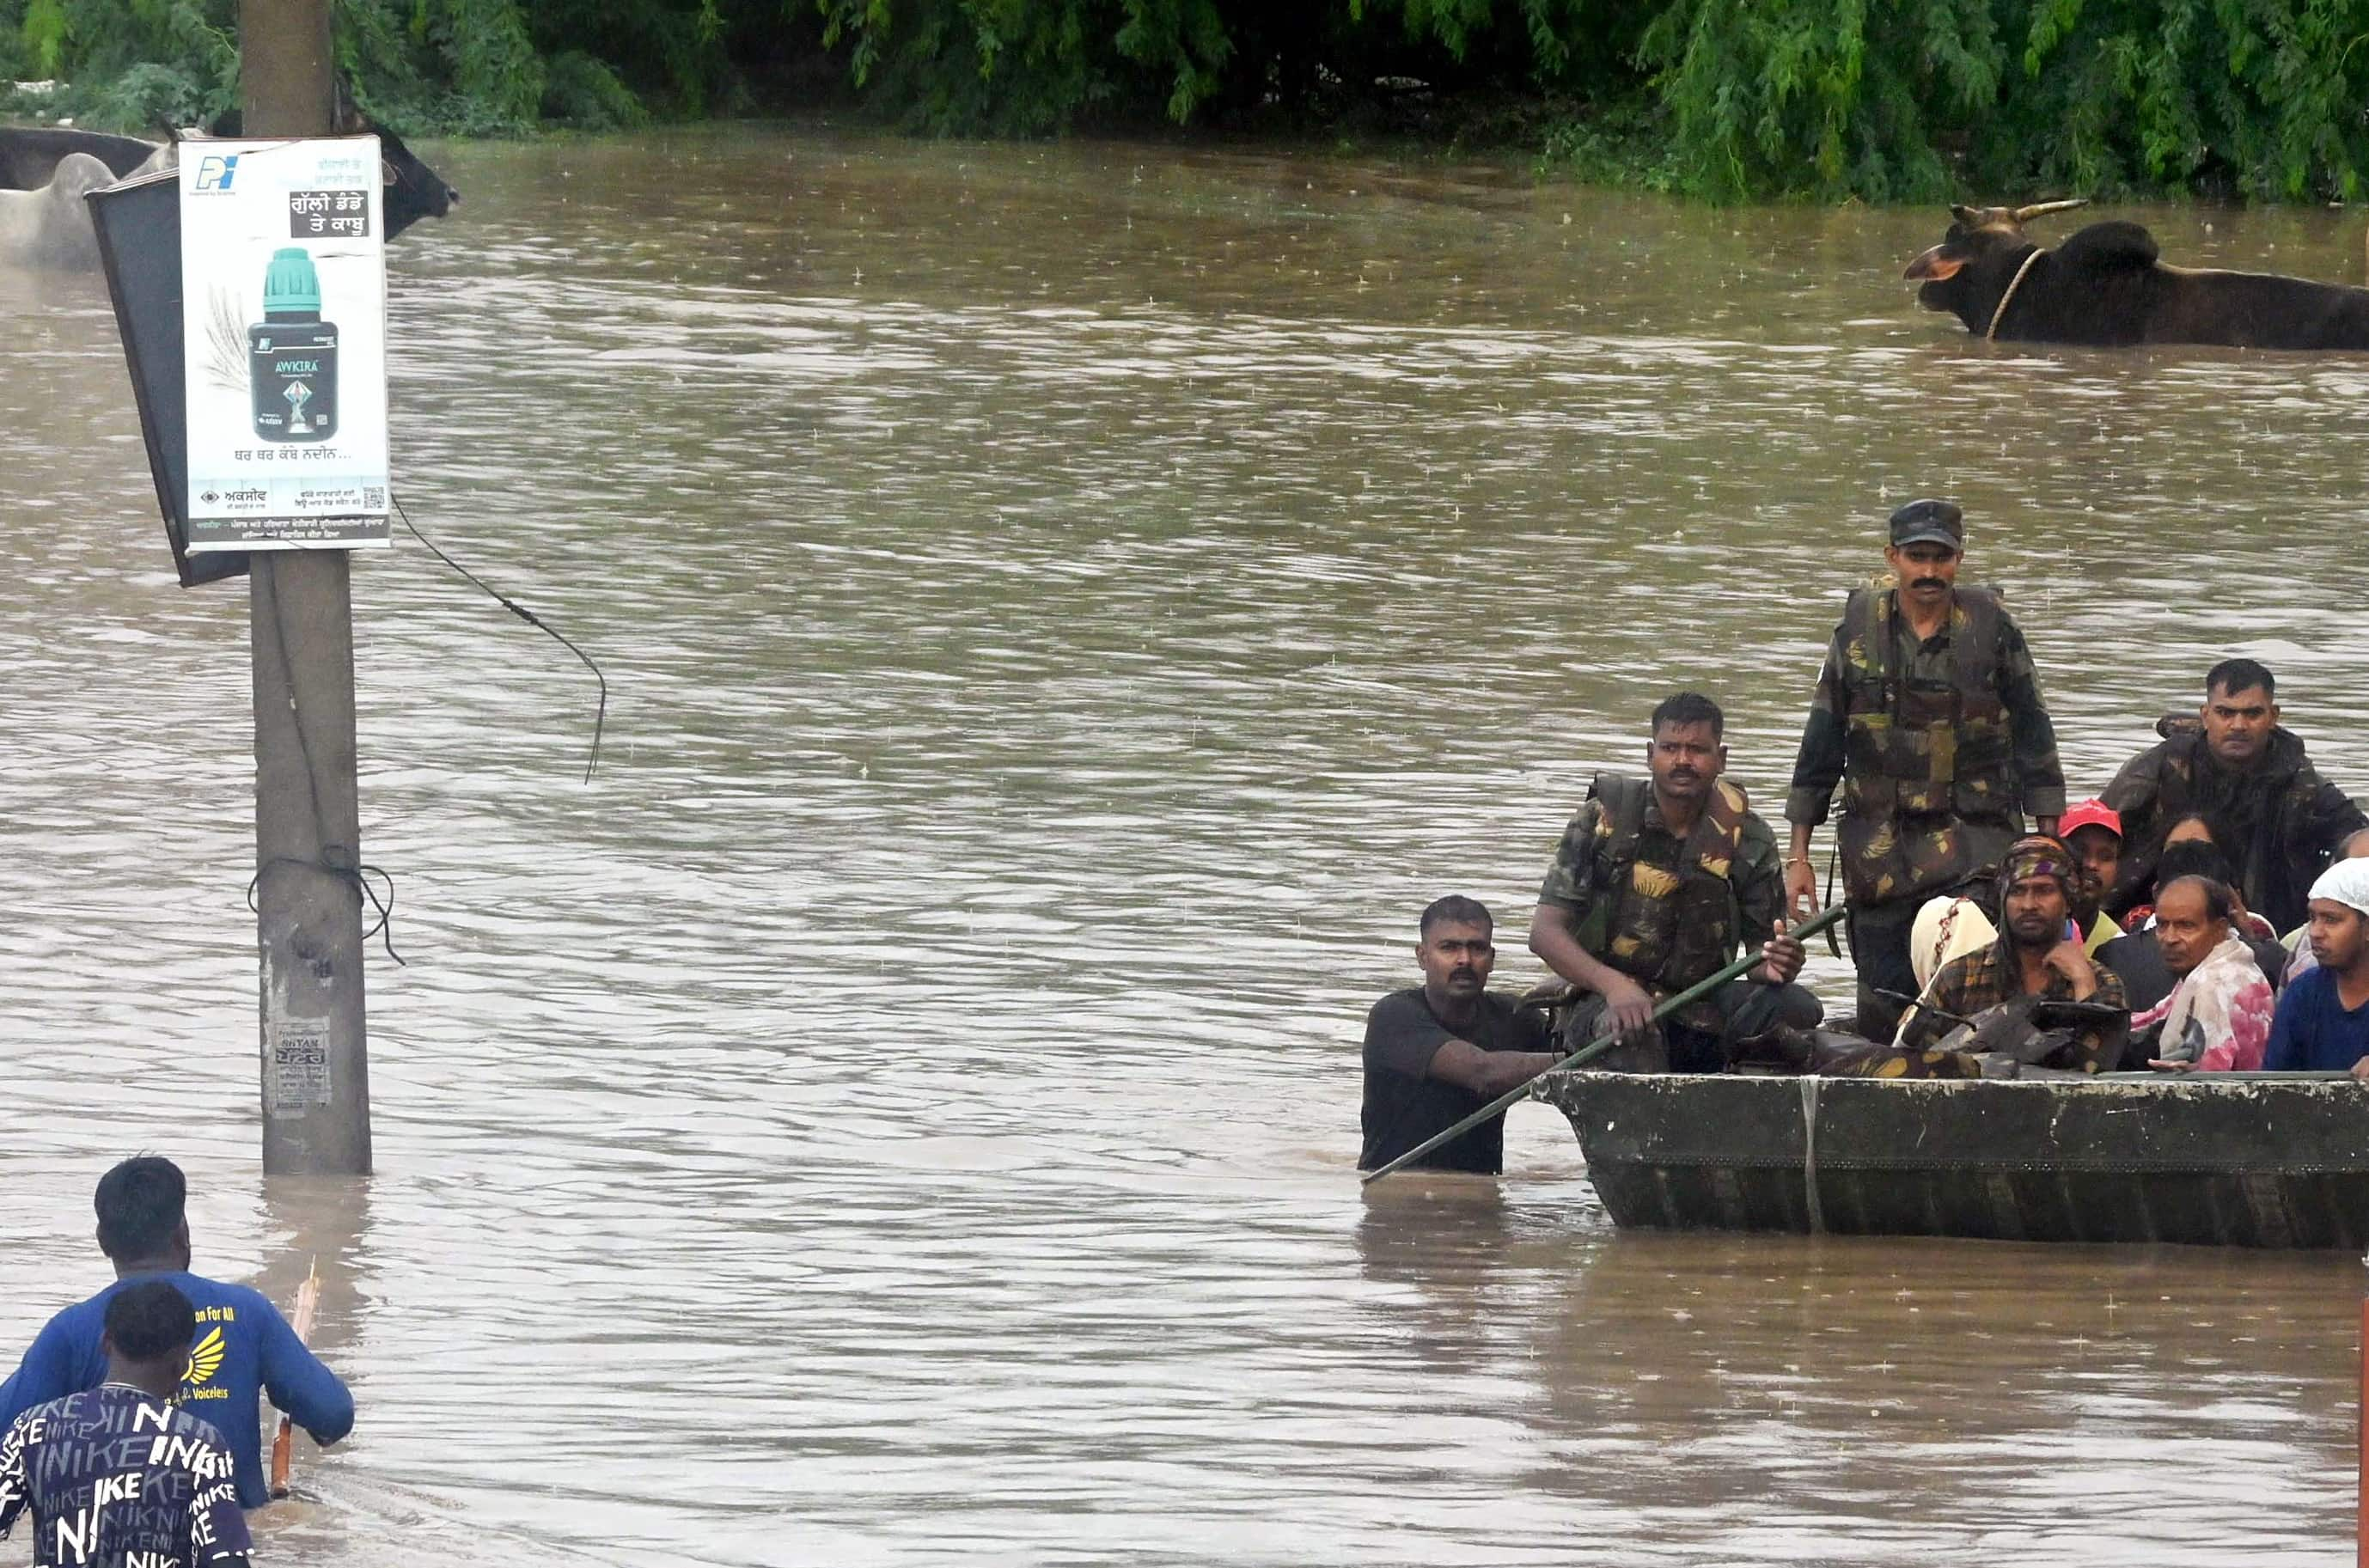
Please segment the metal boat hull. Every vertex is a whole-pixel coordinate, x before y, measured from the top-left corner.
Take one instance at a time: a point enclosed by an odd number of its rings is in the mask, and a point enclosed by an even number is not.
[[[1564,1111],[1577,1133],[1594,1185],[1615,1223],[1631,1227],[1977,1237],[2036,1242],[2166,1242],[2278,1248],[2363,1248],[2369,1243],[2369,1083],[2271,1076],[2031,1082],[1645,1075],[1571,1072],[1539,1081],[1537,1096]]]

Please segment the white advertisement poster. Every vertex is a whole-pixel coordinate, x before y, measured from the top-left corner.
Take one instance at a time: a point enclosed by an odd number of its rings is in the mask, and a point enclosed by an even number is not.
[[[385,545],[389,543],[385,299],[379,143],[374,136],[288,141],[188,141],[179,149],[190,552]]]

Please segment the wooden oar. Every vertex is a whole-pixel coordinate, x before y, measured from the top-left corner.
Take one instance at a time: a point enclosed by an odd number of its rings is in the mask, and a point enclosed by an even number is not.
[[[292,1418],[283,1412],[280,1416],[272,1449],[269,1492],[274,1499],[287,1496],[292,1462],[293,1427]],[[311,1262],[307,1278],[298,1292],[291,1325],[300,1344],[308,1344],[316,1313],[320,1287],[316,1255]]]
[[[1360,1178],[1363,1185],[1377,1181],[1478,1125],[1498,1116],[1534,1092],[1535,1079],[1496,1099],[1442,1131]],[[1658,1022],[1764,962],[1757,948],[1717,973],[1665,1000],[1654,1008],[1649,1022]],[[1550,1072],[1573,1069],[1605,1053],[1624,1037],[1617,1032],[1606,1034],[1544,1070]],[[1789,933],[1802,939],[1829,928],[1845,916],[1846,905],[1832,905]]]

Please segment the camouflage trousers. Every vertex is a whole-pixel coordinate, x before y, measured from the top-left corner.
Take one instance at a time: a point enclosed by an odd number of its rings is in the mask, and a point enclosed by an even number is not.
[[[1641,1038],[1619,1045],[1587,1065],[1596,1070],[1700,1073],[1724,1071],[1734,1045],[1782,1024],[1798,1029],[1814,1028],[1823,1017],[1823,1006],[1813,993],[1798,984],[1776,985],[1739,979],[1722,987],[1709,999],[1717,1008],[1719,1024],[1716,1029],[1664,1020]],[[1556,1049],[1565,1054],[1583,1048],[1602,1032],[1605,1001],[1598,993],[1581,993],[1575,1001],[1562,1011],[1557,1024]]]

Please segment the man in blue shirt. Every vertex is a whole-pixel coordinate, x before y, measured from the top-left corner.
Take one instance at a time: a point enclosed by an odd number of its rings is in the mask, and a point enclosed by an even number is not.
[[[107,1379],[97,1387],[39,1405],[16,1419],[0,1440],[0,1539],[31,1508],[34,1568],[147,1563],[186,1568],[247,1568],[251,1542],[236,1499],[232,1459],[215,1428],[171,1403],[197,1336],[194,1310],[181,1291],[160,1280],[131,1284],[111,1296],[103,1319]]]
[[[259,1507],[270,1499],[263,1467],[258,1389],[325,1447],[345,1436],[353,1424],[354,1402],[340,1379],[307,1350],[269,1299],[250,1288],[217,1282],[190,1273],[191,1242],[185,1216],[186,1185],[179,1168],[162,1157],[143,1156],[121,1162],[101,1178],[95,1196],[99,1246],[116,1267],[117,1282],[97,1295],[57,1313],[37,1336],[16,1373],[0,1386],[0,1429],[31,1407],[97,1386],[106,1373],[103,1323],[111,1299],[134,1283],[163,1279],[189,1298],[196,1317],[196,1336],[183,1370],[176,1402],[218,1428],[235,1461],[237,1500],[242,1507]]]
[[[2281,998],[2265,1058],[2265,1068],[2274,1070],[2349,1070],[2355,1079],[2369,1080],[2369,858],[2339,860],[2320,876],[2309,890],[2307,935],[2317,965],[2291,982]]]

